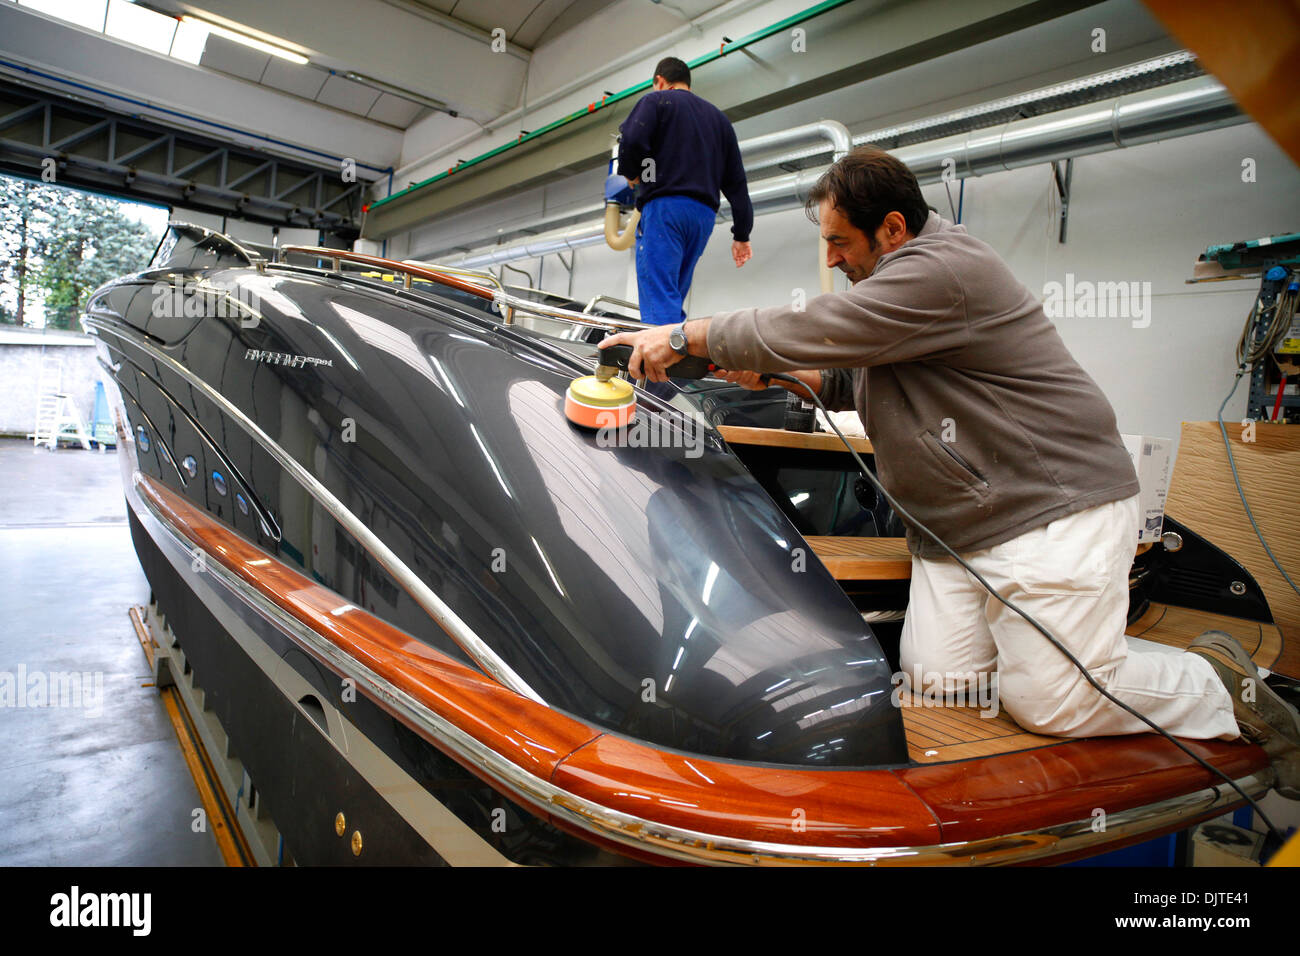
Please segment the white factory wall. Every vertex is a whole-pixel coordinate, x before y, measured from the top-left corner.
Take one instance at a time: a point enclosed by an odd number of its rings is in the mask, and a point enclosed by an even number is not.
[[[476,203],[470,208],[438,218],[435,222],[390,240],[388,252],[415,258],[427,258],[434,254],[440,260],[447,258],[446,251],[463,243],[481,245],[485,233],[498,232],[530,226],[544,217],[559,215],[589,207],[597,209],[592,215],[596,219],[600,217],[606,169],[597,168],[540,188],[536,187],[488,201]],[[467,245],[460,251],[469,251]]]
[[[737,39],[810,8],[807,0],[732,0],[695,19],[696,27],[687,26],[673,6],[636,0],[616,0],[536,48],[529,61],[526,90],[521,91],[524,115],[514,111],[484,127],[467,118],[433,113],[413,123],[404,133],[395,189],[442,171],[451,165],[513,141],[521,129],[535,129],[585,107],[605,91],[618,91],[650,79],[655,64],[666,55],[690,61],[715,49],[722,34]],[[741,139],[829,115],[856,129],[905,121],[1024,91],[1026,77],[1034,77],[1036,87],[1119,66],[1178,49],[1155,18],[1136,0],[1107,0],[1042,23],[756,116],[738,123]],[[1105,30],[1109,46],[1104,52],[1092,49],[1095,29]],[[697,82],[697,93],[711,97],[707,70]],[[873,16],[876,9],[897,5],[879,2],[864,6],[863,16]]]

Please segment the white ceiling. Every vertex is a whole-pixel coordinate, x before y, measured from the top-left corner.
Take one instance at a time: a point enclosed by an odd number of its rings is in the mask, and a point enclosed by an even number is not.
[[[608,5],[611,0],[411,0],[407,7],[424,7],[488,32],[495,27],[503,28],[511,42],[527,50],[532,50],[555,35],[563,32],[599,8]]]
[[[419,98],[430,99],[478,122],[485,122],[515,107],[521,99],[531,52],[539,45],[562,34],[614,0],[313,0],[311,4],[241,0],[148,0],[155,9],[174,15],[190,14],[293,49],[312,61],[302,67],[213,35],[209,37],[200,65],[404,130],[430,110]],[[349,72],[399,88],[397,95],[346,77]],[[505,53],[493,49],[493,30],[504,31]]]

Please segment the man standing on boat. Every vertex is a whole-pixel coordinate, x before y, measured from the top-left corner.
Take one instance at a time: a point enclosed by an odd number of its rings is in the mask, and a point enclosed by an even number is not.
[[[734,381],[760,389],[759,372],[791,372],[815,391],[829,409],[856,408],[873,444],[879,478],[891,495],[989,581],[999,593],[1041,621],[1112,695],[1176,736],[1203,739],[1249,736],[1273,756],[1281,792],[1300,798],[1300,717],[1267,687],[1236,640],[1208,631],[1184,654],[1131,651],[1124,636],[1139,487],[1110,403],[1069,353],[1039,302],[989,246],[930,210],[910,169],[887,153],[870,147],[855,150],[832,166],[811,191],[807,207],[828,243],[828,262],[851,278],[851,290],[817,296],[805,304],[722,313],[669,328],[612,336],[600,344],[634,344],[629,373],[662,382],[670,365],[687,354],[710,357]],[[1070,737],[1144,732],[1148,726],[1099,694],[1069,660],[1026,620],[997,601],[963,567],[909,523],[912,578],[900,652],[902,671],[998,678],[1000,703],[1024,728],[1035,732]]]
[[[680,322],[686,317],[682,307],[696,265],[710,237],[719,207],[719,191],[726,196],[732,208],[732,257],[739,268],[753,255],[749,240],[754,215],[734,128],[721,110],[690,92],[690,70],[682,60],[671,57],[659,61],[653,79],[653,91],[641,99],[621,126],[617,172],[637,187],[636,206],[641,212],[635,253],[641,316],[644,322],[659,325]]]

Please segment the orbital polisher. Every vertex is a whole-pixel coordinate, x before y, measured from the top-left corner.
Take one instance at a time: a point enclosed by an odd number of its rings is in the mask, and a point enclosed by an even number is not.
[[[565,415],[574,424],[587,428],[624,427],[633,420],[636,408],[634,388],[628,381],[616,377],[618,372],[627,369],[634,347],[627,345],[613,345],[602,350],[595,374],[574,379],[566,392]],[[676,379],[700,379],[720,368],[705,357],[687,356],[668,367],[669,377]],[[794,378],[776,373],[762,375],[763,382],[779,379],[799,384]]]
[[[594,375],[584,376],[573,380],[565,395],[565,415],[574,424],[587,428],[625,427],[633,420],[636,408],[635,394],[631,382],[615,377],[619,371],[626,370],[634,349],[628,345],[613,345],[601,351],[599,364]],[[670,366],[670,377],[682,379],[698,379],[717,369],[707,358],[689,356]]]

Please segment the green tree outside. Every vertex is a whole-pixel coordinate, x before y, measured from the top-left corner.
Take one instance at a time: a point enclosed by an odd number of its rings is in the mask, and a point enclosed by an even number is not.
[[[0,321],[16,324],[32,324],[29,315],[34,297],[43,303],[46,328],[79,330],[79,318],[89,293],[109,280],[144,269],[161,237],[144,225],[124,214],[118,201],[76,190],[0,176]]]

